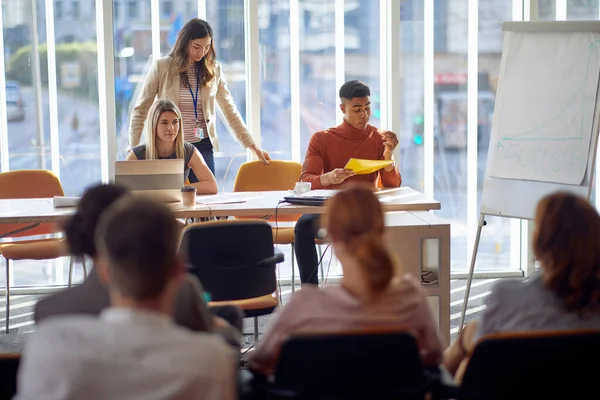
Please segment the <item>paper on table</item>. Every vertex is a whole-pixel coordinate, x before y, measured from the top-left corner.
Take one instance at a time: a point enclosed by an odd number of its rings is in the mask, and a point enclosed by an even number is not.
[[[246,201],[240,198],[224,195],[210,195],[206,196],[197,196],[196,201],[199,204],[211,205],[224,204],[244,203]]]
[[[54,196],[53,201],[53,205],[55,208],[66,207],[75,207],[77,206],[79,201],[80,201],[80,197],[72,197],[58,196]]]
[[[394,161],[388,160],[371,160],[359,159],[351,158],[348,162],[344,168],[349,169],[360,175],[365,174],[370,174],[377,171],[390,165]]]

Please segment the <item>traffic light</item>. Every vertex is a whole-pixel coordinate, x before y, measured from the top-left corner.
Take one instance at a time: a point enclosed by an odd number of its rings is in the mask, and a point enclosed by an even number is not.
[[[423,143],[424,125],[424,117],[422,114],[418,114],[414,116],[413,121],[413,140],[414,144],[418,145],[422,145]]]

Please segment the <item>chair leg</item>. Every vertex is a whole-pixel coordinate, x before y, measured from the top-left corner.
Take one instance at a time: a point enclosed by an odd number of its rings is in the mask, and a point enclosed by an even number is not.
[[[291,273],[291,292],[294,293],[295,291],[295,246],[293,242],[291,245],[291,252],[292,250],[291,259],[291,264],[292,268]]]
[[[259,330],[258,329],[258,317],[254,317],[254,334],[255,346],[258,341]]]
[[[88,275],[87,275],[86,258],[84,255],[82,258],[82,265],[84,276],[84,281],[86,280]]]
[[[6,320],[5,325],[5,332],[9,334],[9,328],[10,306],[10,264],[9,259],[5,258],[6,264],[6,282],[5,299],[6,303],[5,316]]]
[[[323,264],[323,257],[321,245],[317,245],[318,252],[319,256],[319,264],[321,279],[321,285],[324,285],[325,283],[324,271]]]
[[[74,261],[73,257],[70,257],[69,271],[68,276],[68,286],[69,288],[72,286],[73,272],[74,265]]]

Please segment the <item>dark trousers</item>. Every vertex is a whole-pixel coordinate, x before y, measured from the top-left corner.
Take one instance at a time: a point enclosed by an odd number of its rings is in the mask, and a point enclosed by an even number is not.
[[[192,143],[199,151],[203,157],[208,167],[215,176],[215,168],[214,157],[213,146],[208,137],[199,141]],[[189,177],[190,183],[196,183],[200,181],[198,179],[192,170],[190,170]]]
[[[296,223],[295,228],[295,253],[302,283],[318,284],[318,263],[319,263],[316,246],[314,241],[320,228],[319,223],[320,220],[319,215],[311,214],[305,214],[300,217]]]

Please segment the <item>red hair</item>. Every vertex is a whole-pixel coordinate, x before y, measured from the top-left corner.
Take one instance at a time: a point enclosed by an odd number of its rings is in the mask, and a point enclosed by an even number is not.
[[[394,275],[394,269],[392,259],[384,243],[384,216],[382,207],[372,188],[360,187],[353,187],[338,193],[328,201],[326,212],[323,219],[325,228],[332,241],[345,244],[350,252],[358,261],[363,270],[368,283],[371,294],[378,294],[387,288]]]

